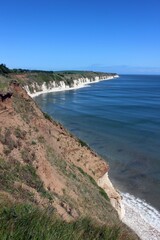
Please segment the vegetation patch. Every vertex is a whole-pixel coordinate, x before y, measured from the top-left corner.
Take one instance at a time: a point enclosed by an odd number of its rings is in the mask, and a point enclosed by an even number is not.
[[[99,192],[107,201],[111,201],[110,200],[106,192],[100,187],[99,188]]]
[[[33,152],[30,152],[30,148],[26,147],[22,149],[24,150],[21,151],[21,156],[24,162],[27,163],[32,163],[36,158],[35,152],[31,151]],[[37,142],[33,142],[35,146],[36,143]]]
[[[12,139],[14,138],[12,138],[10,129],[6,129],[3,135],[1,133],[0,135],[0,139],[1,143],[5,145],[6,147],[7,145],[7,147],[10,151],[10,152],[15,148],[17,147],[17,143]]]
[[[0,64],[0,74],[7,74],[11,72],[9,68],[7,68],[5,64]]]
[[[32,100],[26,99],[25,99],[21,96],[17,94],[14,94],[13,103],[14,108],[17,113],[18,114],[19,114],[24,121],[28,124],[30,123],[32,119],[36,116],[35,110]]]
[[[89,148],[89,147],[86,142],[85,142],[80,139],[78,139],[79,142],[82,147],[86,147]]]
[[[43,136],[41,134],[38,138],[39,143],[40,143],[44,144],[45,142],[45,140]]]
[[[60,172],[61,172],[65,175],[67,175],[68,174],[66,170],[67,164],[67,162],[61,158],[61,157],[57,155],[51,147],[47,146],[46,147],[46,154],[47,158],[53,166],[60,170]]]
[[[44,117],[50,121],[51,123],[53,121],[51,117],[49,116],[51,115],[46,114],[48,113],[43,112]]]
[[[0,227],[0,239],[4,240],[8,239],[17,240],[30,240],[28,239],[37,240],[85,240],[117,240],[119,236],[120,232],[119,228],[115,226],[110,227],[106,226],[100,226],[89,219],[86,218],[75,221],[76,222],[67,223],[57,218],[57,217],[53,209],[41,210],[31,205],[23,204],[16,205],[6,206],[1,207],[0,212],[0,218],[1,222]]]
[[[102,188],[98,186],[96,182],[91,176],[84,172],[82,168],[78,167],[78,169],[83,175],[88,177],[91,183],[99,189],[99,193],[108,201],[110,201],[110,200],[107,194]]]
[[[42,196],[43,197],[47,198],[50,200],[52,199],[52,195],[50,192],[46,191],[41,180],[37,174],[33,166],[30,164],[23,165],[18,162],[15,160],[10,161],[6,161],[2,159],[0,159],[0,189],[7,192],[11,193],[18,198],[23,198],[26,202],[27,200],[27,198],[24,199],[24,197],[19,188],[19,191],[14,185],[15,182],[25,183],[27,185],[37,190]]]
[[[16,137],[22,139],[22,140],[25,139],[26,133],[26,131],[22,130],[18,127],[17,127],[14,132]]]

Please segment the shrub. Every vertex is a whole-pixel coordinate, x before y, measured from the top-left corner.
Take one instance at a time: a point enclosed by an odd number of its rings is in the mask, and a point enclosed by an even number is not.
[[[80,139],[78,139],[79,142],[82,147],[86,147],[89,148],[87,144],[88,143],[86,143]]]
[[[17,127],[14,132],[14,133],[17,138],[24,139],[26,135],[26,131],[22,130],[18,127]]]
[[[7,68],[5,64],[0,64],[0,74],[6,74],[11,72],[9,68]]]
[[[50,121],[52,122],[52,118],[46,113],[43,113],[44,117]]]
[[[10,152],[15,148],[17,147],[17,143],[13,140],[11,134],[10,129],[6,129],[4,135],[0,134],[0,139],[1,143],[5,145],[6,147],[7,145],[7,147],[10,151]]]

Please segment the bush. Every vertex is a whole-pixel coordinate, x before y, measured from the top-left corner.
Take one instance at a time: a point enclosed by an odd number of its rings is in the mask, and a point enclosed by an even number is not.
[[[85,142],[80,139],[78,139],[79,142],[82,147],[86,147],[89,148],[89,147],[86,142]]]
[[[0,64],[0,74],[6,74],[11,72],[9,68],[7,68],[5,64]]]
[[[43,113],[44,117],[50,121],[52,122],[52,118],[46,113]]]

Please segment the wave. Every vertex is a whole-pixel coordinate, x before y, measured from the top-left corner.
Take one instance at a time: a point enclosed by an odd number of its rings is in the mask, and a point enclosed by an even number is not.
[[[143,240],[156,240],[160,239],[160,213],[154,208],[144,201],[131,195],[128,193],[121,193],[122,197],[122,202],[124,206],[125,210],[125,215],[122,221],[135,231],[139,237]]]

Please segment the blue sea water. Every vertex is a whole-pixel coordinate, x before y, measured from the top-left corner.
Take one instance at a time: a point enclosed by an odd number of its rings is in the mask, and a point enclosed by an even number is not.
[[[160,76],[138,75],[121,75],[119,78],[107,81],[102,81],[83,88],[74,90],[44,94],[35,97],[35,100],[44,111],[60,122],[75,135],[87,142],[89,146],[102,156],[109,162],[110,168],[110,177],[113,183],[117,186],[120,191],[129,193],[145,201],[153,206],[160,211]]]

